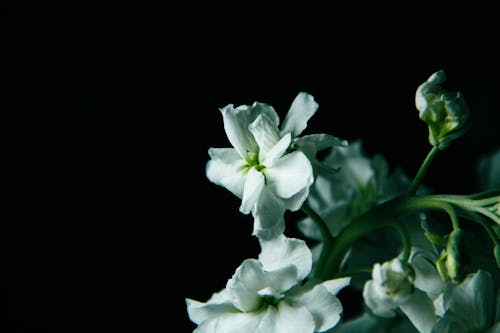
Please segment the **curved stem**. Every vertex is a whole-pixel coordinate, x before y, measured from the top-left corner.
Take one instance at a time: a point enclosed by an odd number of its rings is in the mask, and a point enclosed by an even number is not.
[[[406,227],[401,223],[396,223],[392,225],[399,233],[401,237],[403,250],[401,256],[401,260],[405,262],[408,262],[411,252],[411,242],[409,233]]]
[[[408,195],[415,195],[416,191],[418,187],[421,183],[428,169],[434,158],[439,150],[440,149],[436,147],[438,146],[433,146],[433,147],[428,154],[419,169],[415,177],[411,183],[407,191]]]
[[[323,241],[324,242],[333,240],[333,238],[330,233],[329,229],[325,221],[311,208],[306,204],[303,204],[301,209],[305,214],[311,218],[318,228],[321,234]]]
[[[325,259],[324,267],[321,273],[322,277],[326,279],[332,275],[339,272],[340,265],[346,253],[354,242],[363,236],[375,230],[388,226],[392,226],[398,223],[397,217],[401,215],[429,209],[440,210],[444,210],[449,216],[454,229],[459,229],[458,218],[455,210],[452,205],[446,202],[433,199],[429,196],[413,197],[403,195],[378,206],[354,219],[338,236],[332,246],[327,259]]]
[[[323,243],[323,247],[314,272],[314,276],[316,277],[321,275],[323,270],[325,266],[325,263],[327,259],[333,243],[333,238],[325,221],[311,208],[307,204],[303,204],[302,209],[303,212],[312,219],[320,231]]]

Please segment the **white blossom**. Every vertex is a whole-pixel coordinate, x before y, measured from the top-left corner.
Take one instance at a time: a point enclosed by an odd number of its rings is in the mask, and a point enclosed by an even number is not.
[[[209,148],[209,154],[211,158],[206,167],[206,172],[208,179],[218,185],[225,187],[241,199],[240,211],[245,214],[252,212],[254,219],[254,234],[263,239],[270,239],[282,233],[285,227],[283,217],[286,210],[297,211],[309,195],[309,188],[314,180],[313,168],[310,160],[317,151],[336,144],[344,144],[339,139],[325,134],[310,135],[299,138],[298,135],[306,128],[308,119],[316,112],[318,105],[310,94],[301,92],[295,98],[281,127],[279,127],[279,118],[273,107],[267,104],[255,102],[252,106],[243,105],[235,108],[231,104],[221,109],[226,134],[233,148]]]
[[[495,318],[495,307],[497,303],[497,294],[494,289],[492,277],[489,272],[479,269],[476,273],[470,274],[459,284],[447,283],[442,296],[438,300],[439,305],[442,310],[442,317],[433,328],[432,333],[437,333],[486,332],[496,333],[500,332],[500,323]]]
[[[363,296],[366,304],[373,313],[379,316],[386,317],[393,317],[395,314],[394,310],[397,308],[401,309],[420,333],[428,333],[438,318],[435,313],[433,302],[425,292],[419,289],[414,287],[415,274],[413,268],[408,264],[397,258],[382,264],[376,263],[373,268],[372,275],[372,279],[366,282],[363,292]]]
[[[282,235],[269,241],[261,240],[262,251],[258,259],[247,259],[238,268],[223,290],[215,294],[205,303],[200,302],[190,299],[186,300],[190,319],[199,326],[195,329],[194,333],[230,333],[241,332],[264,333],[302,333],[323,332],[333,327],[341,320],[342,306],[339,300],[335,295],[343,288],[349,284],[350,278],[344,278],[325,281],[310,288],[303,287],[302,282],[310,272],[312,260],[310,251],[304,241],[296,239],[287,238]]]

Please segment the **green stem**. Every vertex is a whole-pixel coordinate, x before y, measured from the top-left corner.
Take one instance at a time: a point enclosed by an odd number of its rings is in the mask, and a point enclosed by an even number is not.
[[[407,191],[408,195],[415,195],[416,191],[418,187],[421,183],[428,169],[434,158],[439,150],[440,149],[436,147],[438,146],[433,146],[433,147],[428,154],[419,169],[415,177],[411,183]]]
[[[424,210],[443,210],[448,214],[452,223],[454,229],[459,229],[458,218],[454,208],[451,204],[433,199],[429,196],[411,197],[403,195],[378,206],[354,219],[337,237],[325,262],[325,266],[322,272],[322,277],[326,279],[339,272],[340,265],[345,255],[354,242],[363,236],[370,233],[375,230],[389,226],[393,226],[398,223],[397,217],[403,214],[407,214]],[[403,252],[403,256],[408,255]]]
[[[323,240],[324,241],[322,242],[334,240],[330,233],[329,229],[325,221],[311,208],[306,204],[302,204],[302,211],[311,218],[318,228],[321,234],[321,236]]]
[[[411,242],[409,233],[406,227],[401,223],[396,223],[392,225],[399,233],[401,237],[402,241],[402,246],[403,248],[401,256],[401,260],[405,262],[408,262],[411,252]]]
[[[333,238],[325,221],[311,208],[307,204],[303,204],[302,209],[303,212],[312,219],[320,231],[323,243],[322,242],[323,247],[315,269],[314,276],[316,277],[321,275],[323,270],[325,266],[324,264],[327,259],[333,243]]]

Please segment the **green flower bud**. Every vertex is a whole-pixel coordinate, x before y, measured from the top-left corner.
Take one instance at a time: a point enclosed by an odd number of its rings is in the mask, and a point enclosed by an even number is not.
[[[415,103],[418,110],[420,119],[427,123],[429,127],[429,140],[432,146],[437,146],[441,151],[449,145],[451,141],[461,136],[466,132],[469,115],[468,107],[463,97],[460,92],[452,92],[442,89],[441,85],[445,80],[445,72],[441,70],[428,77],[430,78],[418,87],[415,98]]]
[[[446,253],[447,251],[446,267],[448,275],[453,283],[459,283],[463,278],[463,230],[457,229],[452,231],[449,237],[447,244]]]

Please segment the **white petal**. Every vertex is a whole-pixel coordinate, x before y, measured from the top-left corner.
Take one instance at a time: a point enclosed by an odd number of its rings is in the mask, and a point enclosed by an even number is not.
[[[250,122],[246,122],[253,119],[246,116],[250,111],[247,106],[241,106],[236,109],[230,104],[220,110],[223,116],[224,128],[227,136],[231,144],[235,148],[242,158],[246,157],[247,151],[255,151],[256,143],[248,129]]]
[[[330,280],[317,285],[312,289],[300,295],[296,296],[296,301],[305,306],[313,316],[315,323],[315,331],[321,332],[333,327],[339,322],[343,309],[340,300],[335,296],[339,290],[349,284],[350,278],[344,278],[346,279]]]
[[[261,263],[253,259],[247,259],[239,266],[231,279],[227,283],[226,287],[230,292],[232,296],[234,305],[240,310],[244,312],[249,312],[257,309],[261,306],[262,301],[258,293],[258,291],[266,287],[265,282],[264,274]]]
[[[300,92],[294,100],[282,125],[281,130],[282,135],[287,133],[291,133],[293,137],[298,136],[307,126],[307,122],[318,109],[318,105],[314,99],[311,95],[304,92]]]
[[[267,186],[279,197],[285,199],[289,198],[303,190],[305,188],[310,186],[314,181],[311,163],[303,153],[299,151],[294,152],[286,155],[277,160],[271,168],[267,168],[266,171]]]
[[[286,151],[289,147],[291,142],[291,138],[290,134],[286,134],[276,143],[274,147],[273,147],[268,151],[266,153],[264,157],[263,155],[262,163],[268,167],[272,167],[276,160],[278,160]]]
[[[311,252],[303,240],[292,238],[288,238],[283,235],[281,235],[269,241],[260,240],[261,252],[258,259],[263,263],[265,270],[275,270],[289,265],[293,265],[297,267],[298,274],[297,278],[300,282],[310,273],[312,262]]]
[[[400,309],[405,313],[408,318],[417,329],[421,333],[426,333],[431,331],[433,326],[437,322],[438,318],[435,314],[433,303],[426,293],[416,288],[409,301],[401,305],[400,304]]]
[[[415,278],[414,285],[419,289],[424,291],[434,298],[441,293],[444,285],[442,280],[434,264],[433,264],[427,259],[423,255],[417,254],[411,258],[411,262],[415,270]]]
[[[395,315],[394,311],[391,310],[395,309],[391,306],[389,306],[382,301],[376,289],[375,284],[372,279],[365,283],[363,291],[363,297],[366,304],[371,311],[375,314],[382,317],[394,317]]]
[[[351,278],[349,277],[344,277],[346,278],[341,278],[329,280],[325,281],[321,283],[328,291],[330,293],[334,295],[335,295],[342,289],[350,284]]]
[[[284,203],[286,208],[287,209],[291,211],[296,211],[301,208],[303,204],[306,200],[309,194],[309,187],[306,187],[291,197],[283,200]]]
[[[272,120],[268,117],[262,114],[257,117],[257,119],[249,125],[249,129],[253,136],[259,147],[259,160],[263,161],[268,151],[269,151],[279,142],[280,138],[277,126],[273,124]]]
[[[187,310],[190,320],[195,323],[198,324],[208,319],[219,316],[224,313],[233,312],[237,310],[233,305],[232,301],[229,300],[224,302],[213,302],[209,301],[206,303],[199,302],[195,300],[190,299],[186,299]]]
[[[310,312],[304,307],[300,307],[298,308],[290,306],[288,303],[283,301],[278,304],[278,312],[276,316],[273,328],[266,331],[262,331],[262,333],[313,333],[315,325],[314,323],[314,319]]]
[[[254,227],[253,234],[257,236],[260,239],[268,240],[278,236],[283,233],[285,226],[284,218],[285,208],[284,204],[281,199],[278,198],[265,187],[264,187],[256,206],[252,213],[254,217]]]
[[[262,299],[259,293],[262,290],[268,288],[279,294],[293,287],[296,283],[297,270],[295,266],[290,265],[273,271],[264,271],[262,263],[257,260],[251,259],[247,259],[238,268],[233,276],[228,282],[226,288],[230,291],[233,298],[233,302],[236,307],[242,311],[249,312],[257,310],[262,304]]]
[[[256,168],[251,168],[246,175],[241,206],[240,207],[240,212],[247,214],[254,208],[264,187],[265,183],[264,175],[260,172],[255,169]]]
[[[461,283],[457,285],[447,284],[444,294],[444,308],[448,311],[453,313],[459,318],[464,318],[464,326],[468,327],[471,331],[479,331],[483,330],[491,325],[493,321],[494,310],[495,306],[494,299],[495,294],[492,281],[491,274],[483,270],[479,270],[477,273],[468,275],[466,279]]]
[[[206,165],[206,174],[208,179],[212,182],[227,189],[240,198],[243,196],[243,187],[245,179],[243,173],[243,169],[246,164],[241,158],[235,149],[231,148],[209,148],[209,154],[211,158]]]
[[[233,313],[225,313],[217,317],[212,318],[202,323],[193,333],[224,333],[247,332],[259,332],[258,328],[262,321],[265,320],[266,312],[248,313],[235,312]]]
[[[251,108],[253,113],[253,118],[247,123],[249,124],[254,121],[257,117],[259,115],[264,115],[271,120],[275,127],[277,128],[279,125],[279,117],[278,115],[272,106],[266,103],[256,102],[254,102]]]

